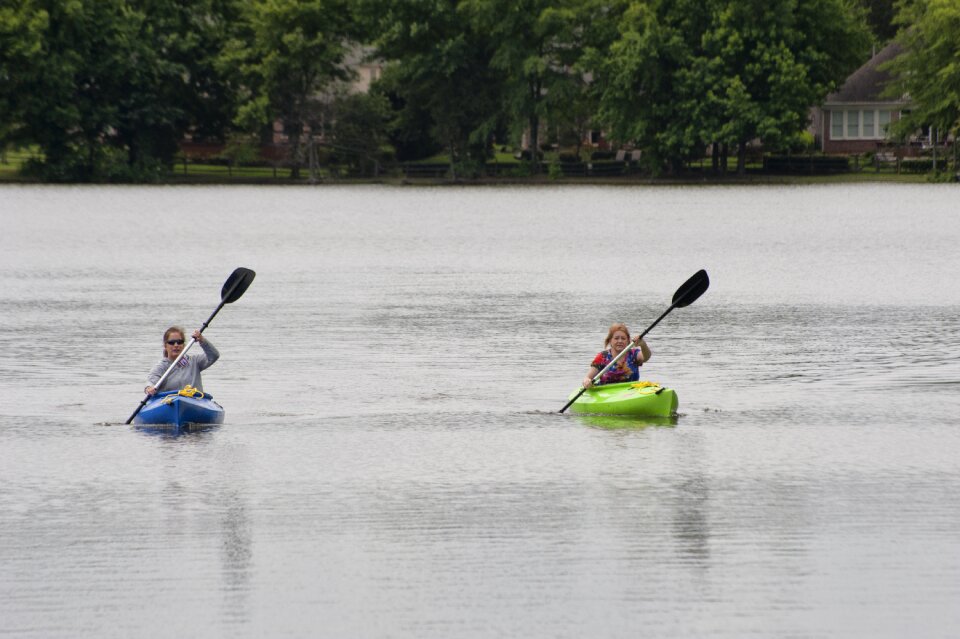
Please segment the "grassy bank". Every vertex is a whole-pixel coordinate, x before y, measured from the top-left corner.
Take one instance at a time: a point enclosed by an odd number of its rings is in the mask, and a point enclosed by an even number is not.
[[[444,177],[404,177],[400,170],[387,171],[379,177],[357,177],[324,168],[319,172],[317,184],[337,184],[352,183],[422,185],[472,184],[483,185],[510,184],[567,185],[583,184],[596,185],[726,185],[885,183],[927,183],[934,180],[931,175],[920,173],[897,173],[893,167],[886,166],[877,171],[873,166],[865,166],[846,172],[827,175],[782,175],[761,173],[758,165],[745,175],[738,175],[734,172],[718,175],[695,170],[678,176],[613,175],[609,176],[561,176],[545,174],[530,176],[499,176],[454,180]],[[293,179],[289,167],[244,166],[233,167],[215,163],[190,162],[178,164],[160,183],[169,184],[311,184],[309,170],[301,168],[301,178]],[[0,183],[38,183],[20,175],[21,166],[35,155],[30,150],[8,151],[0,160]],[[505,163],[517,161],[507,153],[496,159]],[[442,163],[443,158],[438,157],[434,160]]]

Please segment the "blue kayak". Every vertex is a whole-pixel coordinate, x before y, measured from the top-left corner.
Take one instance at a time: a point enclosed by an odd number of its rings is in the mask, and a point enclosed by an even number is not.
[[[135,423],[141,425],[161,425],[170,426],[178,429],[193,424],[223,424],[225,413],[223,407],[214,401],[211,395],[194,391],[193,395],[182,391],[166,391],[156,395],[149,400],[135,418]]]

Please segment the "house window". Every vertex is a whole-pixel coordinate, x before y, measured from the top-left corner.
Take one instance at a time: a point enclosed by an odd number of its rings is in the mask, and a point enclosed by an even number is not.
[[[874,118],[875,112],[872,110],[864,110],[862,113],[862,137],[867,138],[876,138],[877,136],[874,124]]]
[[[831,139],[840,139],[844,137],[843,133],[844,129],[844,111],[835,110],[831,112]]]
[[[859,131],[860,111],[846,111],[846,138],[859,138]]]
[[[860,110],[831,111],[831,125],[830,129],[831,139],[837,140],[848,139],[860,139],[873,140],[886,138],[893,111],[887,110],[860,109]]]
[[[878,122],[880,127],[881,135],[885,137],[888,133],[889,126],[891,119],[892,111],[888,110],[880,110],[878,113]]]

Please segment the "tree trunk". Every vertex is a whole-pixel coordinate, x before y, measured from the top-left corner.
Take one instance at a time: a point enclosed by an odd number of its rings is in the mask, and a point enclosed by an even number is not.
[[[529,120],[530,132],[530,148],[531,158],[530,156],[531,172],[534,175],[538,173],[539,163],[539,138],[538,133],[539,123],[539,119],[536,115],[532,115]]]
[[[301,154],[300,143],[300,138],[299,131],[295,131],[292,135],[289,136],[291,168],[291,179],[300,179]]]
[[[937,129],[931,127],[932,154],[932,159],[933,171],[934,175],[938,175],[937,156]]]
[[[957,142],[957,134],[960,133],[960,129],[958,129],[956,133],[953,134],[953,172],[957,174],[958,177],[960,177],[960,164],[956,163],[960,159],[960,155]]]
[[[457,180],[456,164],[455,145],[452,139],[449,143],[450,168],[451,180]]]
[[[745,165],[746,159],[746,141],[741,140],[738,144],[737,161],[737,171],[738,175],[745,175],[746,171]]]
[[[539,117],[536,113],[536,108],[539,103],[541,96],[541,86],[539,78],[531,81],[530,87],[531,93],[531,101],[534,110],[529,119],[530,131],[531,161],[532,173],[535,175],[539,173]]]
[[[317,184],[319,181],[319,175],[318,158],[315,140],[311,132],[311,134],[308,139],[308,152],[309,172],[310,176],[309,181],[312,184]]]
[[[300,179],[300,170],[303,160],[303,154],[301,146],[302,140],[302,135],[304,130],[303,119],[295,114],[291,114],[290,118],[284,122],[284,128],[287,133],[291,152],[290,154],[291,164],[291,178],[296,179]]]

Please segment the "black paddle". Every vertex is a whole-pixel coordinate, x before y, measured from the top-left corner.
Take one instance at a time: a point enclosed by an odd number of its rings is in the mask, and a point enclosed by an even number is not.
[[[680,308],[690,305],[704,293],[709,286],[709,278],[706,270],[700,270],[686,281],[674,294],[671,306],[639,336],[634,339],[636,343],[651,330],[669,313],[675,308]],[[603,374],[615,364],[629,349],[627,347],[593,378],[594,385],[601,378]],[[559,412],[562,413],[570,406],[586,391],[582,386],[579,391]]]
[[[198,331],[202,333],[225,304],[234,302],[241,297],[255,278],[255,272],[246,268],[238,267],[224,283],[221,293],[221,302]],[[158,388],[177,363],[197,341],[194,337],[180,354],[170,365],[154,386]],[[146,395],[137,408],[124,424],[130,424],[145,405],[151,396]]]

